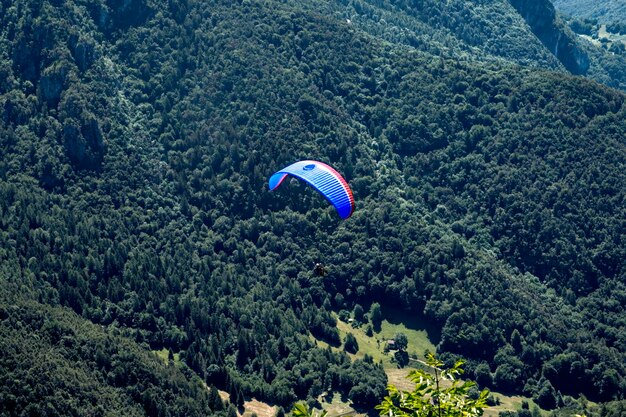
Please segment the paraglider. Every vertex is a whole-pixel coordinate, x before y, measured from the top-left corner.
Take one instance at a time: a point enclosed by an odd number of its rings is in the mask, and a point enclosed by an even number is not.
[[[341,218],[346,219],[350,217],[354,211],[355,205],[353,194],[345,179],[332,167],[322,162],[311,160],[302,160],[294,163],[274,173],[269,179],[269,190],[275,190],[289,174],[308,183],[325,197],[335,208]]]

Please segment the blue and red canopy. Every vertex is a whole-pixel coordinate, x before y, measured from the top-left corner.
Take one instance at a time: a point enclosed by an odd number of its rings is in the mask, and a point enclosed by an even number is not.
[[[275,190],[289,174],[308,183],[325,197],[336,209],[339,215],[344,219],[349,218],[355,209],[355,203],[353,194],[345,179],[332,167],[322,162],[310,160],[302,160],[294,163],[278,171],[271,176],[269,180],[269,190]]]

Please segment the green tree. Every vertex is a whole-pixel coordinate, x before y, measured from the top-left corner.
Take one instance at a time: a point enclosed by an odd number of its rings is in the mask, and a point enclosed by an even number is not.
[[[358,350],[359,348],[358,343],[355,337],[352,333],[347,333],[345,338],[344,345],[344,350],[347,352],[355,354]]]
[[[517,353],[521,353],[521,352],[523,348],[522,338],[518,330],[514,329],[512,332],[510,341],[511,345],[515,351]]]
[[[540,380],[537,392],[533,399],[534,399],[537,404],[543,408],[548,410],[553,409],[557,406],[558,400],[556,391],[552,385],[549,380],[545,379]]]
[[[382,318],[382,314],[381,307],[379,303],[373,303],[371,307],[370,308],[369,314],[371,323],[375,332],[380,332],[381,330]]]
[[[364,322],[365,317],[364,316],[364,311],[363,307],[359,304],[356,304],[353,310],[353,312],[354,320],[360,323]]]
[[[488,364],[483,362],[476,366],[474,371],[474,375],[476,382],[482,386],[488,386],[492,384],[492,378]]]
[[[410,392],[398,390],[395,386],[390,384],[388,388],[389,394],[377,408],[381,415],[393,417],[479,417],[487,406],[486,402],[489,391],[485,389],[474,400],[470,396],[468,391],[477,384],[471,381],[462,382],[457,379],[463,372],[463,361],[458,361],[450,368],[444,368],[444,363],[436,359],[430,352],[427,356],[426,364],[432,372],[421,369],[415,369],[410,372],[409,377],[416,385],[415,389]],[[453,383],[446,387],[442,386],[442,380],[449,380]]]
[[[401,351],[405,351],[407,349],[408,345],[408,339],[406,335],[402,333],[397,333],[394,339],[395,343],[395,348]]]

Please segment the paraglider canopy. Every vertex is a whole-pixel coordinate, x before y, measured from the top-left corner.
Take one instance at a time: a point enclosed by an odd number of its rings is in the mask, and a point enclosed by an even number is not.
[[[340,216],[344,219],[349,218],[353,212],[355,207],[354,197],[350,188],[344,178],[332,167],[322,162],[311,160],[302,160],[294,163],[273,174],[269,180],[269,189],[274,190],[280,185],[287,175],[291,175],[308,183],[325,197],[335,208]]]

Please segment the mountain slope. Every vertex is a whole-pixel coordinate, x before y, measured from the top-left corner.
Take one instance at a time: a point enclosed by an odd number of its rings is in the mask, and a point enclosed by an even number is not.
[[[46,306],[2,293],[0,304],[0,344],[3,352],[0,369],[0,414],[5,415],[41,414],[52,415],[120,415],[129,416],[162,415],[198,416],[224,409],[221,401],[213,403],[208,391],[197,377],[190,377],[188,367],[186,375],[172,363],[166,365],[157,357],[132,341],[120,335],[119,329],[108,332],[61,308]]]
[[[330,13],[346,18],[351,24],[362,28],[370,33],[396,43],[403,43],[435,55],[442,53],[462,59],[506,60],[521,64],[556,69],[560,67],[558,59],[545,49],[510,3],[506,1],[494,0],[473,2],[449,1],[444,3],[435,1],[352,1],[320,2],[314,3],[316,11],[328,9]]]
[[[367,360],[350,363],[348,356],[317,348],[310,336],[341,345],[331,311],[391,303],[432,322],[440,350],[472,358],[469,373],[490,386],[539,398],[547,408],[556,406],[559,399],[543,392],[582,393],[597,401],[619,398],[626,383],[623,299],[626,268],[624,213],[626,134],[624,94],[586,79],[489,58],[493,51],[459,61],[456,49],[421,50],[386,36],[381,40],[367,24],[363,31],[330,8],[312,10],[309,2],[170,2],[167,6],[147,1],[71,1],[60,3],[21,1],[2,9],[0,125],[0,278],[16,283],[42,303],[67,306],[97,324],[128,329],[153,349],[167,348],[178,353],[201,378],[231,392],[231,399],[252,396],[287,406],[297,398],[315,399],[322,391],[339,391],[367,410],[384,394],[385,378],[381,368]],[[275,193],[266,192],[268,174],[303,157],[324,160],[339,168],[354,189],[358,209],[349,221],[341,222],[317,194],[294,182]],[[316,276],[310,268],[320,260],[328,266],[329,276]]]
[[[564,66],[569,71],[574,74],[586,74],[589,69],[590,64],[589,59],[585,52],[577,42],[576,37],[572,32],[566,30],[566,26],[556,20],[556,13],[552,4],[548,1],[532,1],[510,0],[511,4],[515,7],[532,29],[534,34],[540,39],[543,44]]]
[[[596,19],[600,22],[605,23],[626,22],[626,4],[619,0],[606,0],[599,2],[590,2],[582,0],[553,0],[555,7],[564,14],[574,17]]]
[[[556,13],[549,0],[516,1],[512,0],[448,1],[444,3],[433,1],[350,0],[351,1],[309,2],[292,1],[296,5],[318,13],[323,12],[339,19],[344,19],[352,25],[394,43],[402,43],[435,55],[443,54],[461,59],[495,61],[504,60],[522,65],[553,69],[565,69],[571,73],[583,75],[612,87],[626,89],[626,61],[624,57],[610,53],[593,46],[572,32]]]

